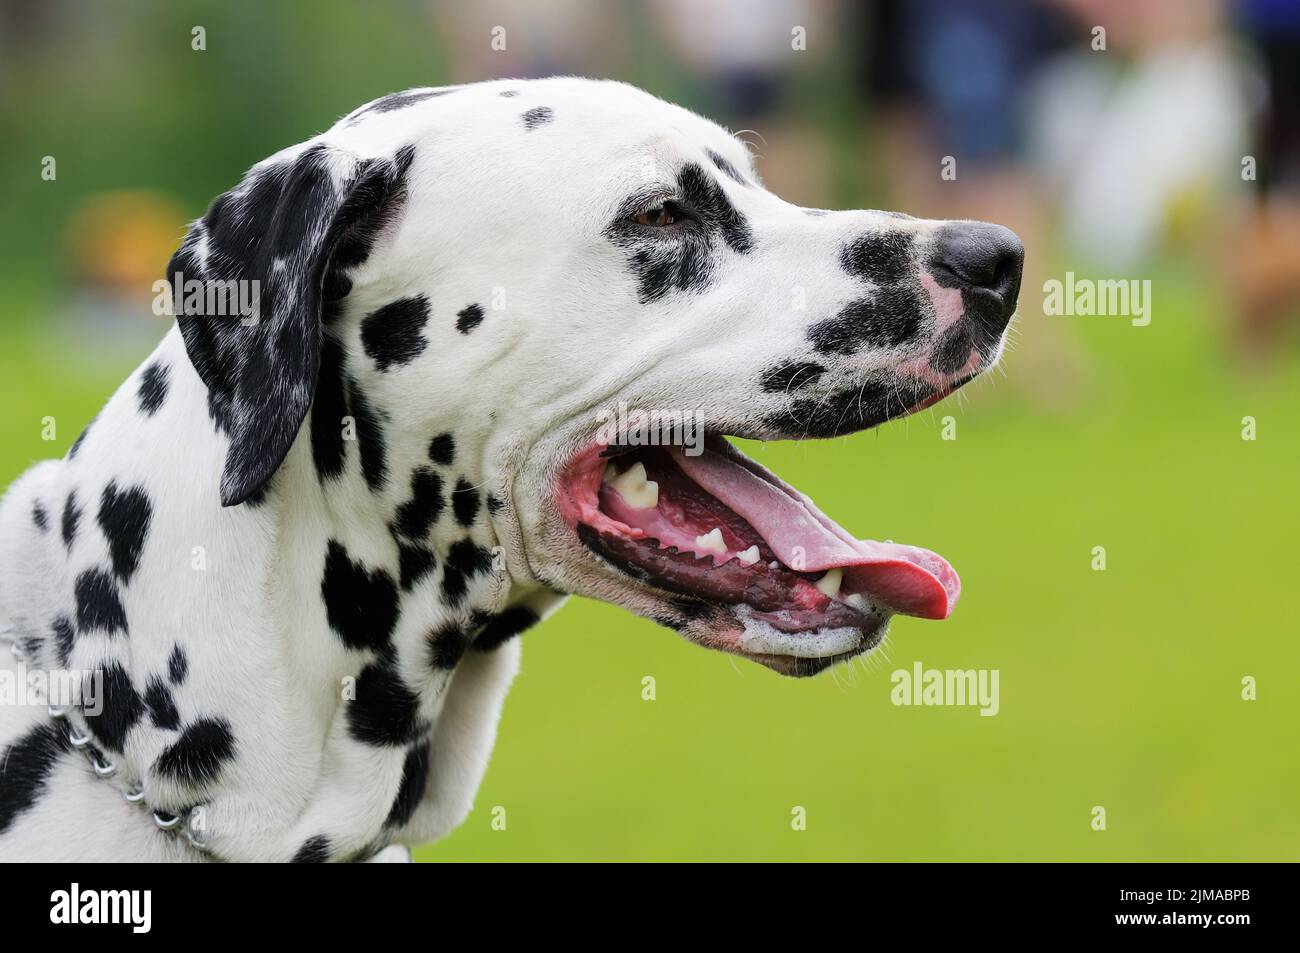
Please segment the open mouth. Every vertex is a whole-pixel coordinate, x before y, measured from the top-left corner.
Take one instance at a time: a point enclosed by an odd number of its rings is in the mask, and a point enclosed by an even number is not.
[[[588,446],[571,461],[559,480],[559,507],[584,545],[633,581],[671,595],[674,605],[702,618],[706,644],[754,658],[781,670],[812,671],[824,666],[797,665],[818,659],[827,664],[874,647],[882,639],[890,617],[897,613],[931,619],[947,618],[961,589],[957,574],[941,556],[917,547],[857,539],[821,512],[811,500],[735,449],[721,435],[709,434],[699,455],[690,456],[679,447]]]

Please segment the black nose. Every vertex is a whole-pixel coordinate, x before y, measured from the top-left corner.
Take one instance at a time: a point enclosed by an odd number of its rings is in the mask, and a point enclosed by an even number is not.
[[[1001,331],[1014,312],[1020,288],[1024,251],[1022,242],[1014,232],[1002,226],[977,222],[962,222],[948,225],[940,232],[930,257],[930,267],[936,281],[943,286],[959,286],[977,293],[979,297],[996,299],[987,303],[993,307],[976,309],[984,321],[1000,322],[996,330]]]

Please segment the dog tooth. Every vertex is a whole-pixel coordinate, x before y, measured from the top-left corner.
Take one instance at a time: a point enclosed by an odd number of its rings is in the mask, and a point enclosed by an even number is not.
[[[721,533],[720,527],[716,527],[708,533],[696,537],[695,542],[698,548],[714,552],[721,553],[726,552],[726,546]]]
[[[768,568],[774,570],[780,568],[780,564],[778,560],[773,560],[768,564]]]
[[[746,565],[753,565],[759,560],[759,553],[757,545],[752,545],[751,547],[737,554],[737,558]]]
[[[827,571],[825,575],[815,583],[815,587],[824,594],[832,598],[834,598],[838,596],[843,571],[839,568],[834,568]]]
[[[620,475],[616,464],[611,462],[607,464],[602,477],[602,483],[607,484],[611,483]]]
[[[866,613],[870,613],[870,607],[864,596],[858,593],[847,596],[843,601],[849,606],[861,612]]]
[[[627,470],[616,474],[613,481],[617,487],[626,487],[630,489],[635,489],[646,482],[646,473],[644,464],[637,462],[629,466]]]
[[[657,482],[647,480],[645,466],[639,461],[611,480],[611,485],[629,506],[635,509],[648,509],[656,507],[658,502],[658,486]]]

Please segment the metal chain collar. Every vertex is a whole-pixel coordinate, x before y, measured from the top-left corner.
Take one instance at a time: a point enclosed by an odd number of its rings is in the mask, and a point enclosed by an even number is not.
[[[145,801],[143,786],[137,779],[123,784],[112,782],[126,802],[151,813],[153,823],[158,830],[174,835],[179,832],[191,847],[205,854],[208,850],[205,834],[200,825],[201,817],[199,806],[192,808],[181,815],[152,809]],[[118,777],[119,765],[111,760],[93,744],[93,735],[74,721],[68,708],[51,705],[47,706],[48,714],[59,729],[65,731],[68,745],[86,756],[95,777],[107,780]],[[8,641],[11,654],[20,663],[26,664],[32,657],[31,640],[23,640],[14,636],[12,626],[0,624],[0,641]]]

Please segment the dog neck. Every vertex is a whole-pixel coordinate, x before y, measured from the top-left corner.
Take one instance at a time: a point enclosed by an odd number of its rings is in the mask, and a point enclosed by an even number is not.
[[[463,821],[489,757],[502,700],[518,664],[518,634],[561,601],[556,594],[512,581],[476,481],[474,442],[451,428],[414,444],[343,419],[343,467],[321,475],[309,420],[265,490],[240,506],[220,507],[219,482],[226,445],[221,417],[174,330],[110,401],[63,461],[34,470],[12,505],[58,514],[33,539],[46,595],[22,625],[44,633],[45,664],[104,673],[103,711],[83,718],[96,746],[121,767],[121,783],[140,782],[153,809],[200,819],[203,835],[216,857],[247,860],[336,859],[366,855],[390,842],[422,843]],[[375,475],[376,440],[382,441],[383,479]]]

